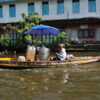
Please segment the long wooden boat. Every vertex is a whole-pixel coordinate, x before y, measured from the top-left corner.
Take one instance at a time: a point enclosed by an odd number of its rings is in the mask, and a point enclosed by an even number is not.
[[[50,67],[54,67],[61,66],[59,67],[64,66],[73,65],[86,64],[95,62],[100,61],[100,57],[98,56],[96,57],[75,57],[74,59],[61,61],[19,61],[15,58],[0,58],[0,68],[16,69],[22,69],[35,68],[39,68]]]

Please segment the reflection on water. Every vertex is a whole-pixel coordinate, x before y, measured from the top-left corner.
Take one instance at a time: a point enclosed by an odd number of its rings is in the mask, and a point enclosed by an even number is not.
[[[79,66],[73,66],[54,68],[42,68],[27,70],[0,70],[0,100],[100,100],[100,64],[99,62],[88,65],[90,64]]]

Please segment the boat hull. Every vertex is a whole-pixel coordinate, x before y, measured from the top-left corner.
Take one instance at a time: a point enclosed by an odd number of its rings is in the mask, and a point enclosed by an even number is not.
[[[38,68],[53,67],[59,67],[73,65],[86,64],[95,62],[99,61],[99,57],[76,57],[76,58],[71,60],[57,61],[18,61],[14,59],[8,60],[9,59],[5,60],[4,59],[2,60],[1,58],[0,63],[0,68],[5,68],[20,69],[34,68]]]

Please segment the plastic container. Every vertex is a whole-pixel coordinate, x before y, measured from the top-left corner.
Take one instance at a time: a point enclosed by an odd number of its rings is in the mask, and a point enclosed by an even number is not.
[[[35,60],[36,50],[35,46],[28,46],[27,49],[26,56],[26,60],[30,61],[34,61]]]

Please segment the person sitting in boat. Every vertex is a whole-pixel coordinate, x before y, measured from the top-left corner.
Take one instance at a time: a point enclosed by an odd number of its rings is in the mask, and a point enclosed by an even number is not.
[[[65,60],[67,55],[66,50],[64,47],[64,44],[59,44],[59,53],[56,53],[56,59],[59,60]]]

